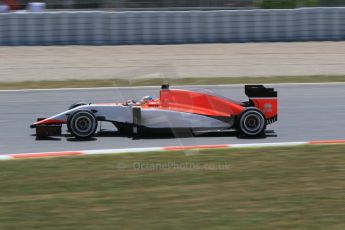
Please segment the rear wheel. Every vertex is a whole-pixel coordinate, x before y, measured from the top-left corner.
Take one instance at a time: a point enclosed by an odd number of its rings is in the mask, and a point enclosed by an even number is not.
[[[91,112],[87,111],[79,110],[81,111],[77,111],[71,115],[69,117],[67,121],[68,130],[76,137],[78,138],[85,139],[92,137],[95,133],[97,129],[97,120],[96,118]]]
[[[247,109],[243,110],[241,114],[240,114],[238,126],[241,133],[247,136],[255,136],[259,135],[263,133],[266,127],[266,123],[265,118],[262,112],[259,110],[255,108],[245,108]]]

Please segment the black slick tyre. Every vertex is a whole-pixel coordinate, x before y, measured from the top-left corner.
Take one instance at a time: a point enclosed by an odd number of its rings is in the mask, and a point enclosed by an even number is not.
[[[72,135],[80,139],[87,139],[93,136],[95,133],[97,129],[97,125],[98,125],[96,117],[92,113],[88,111],[80,110],[81,111],[77,111],[69,116],[67,120],[67,126]]]
[[[243,110],[240,115],[238,121],[238,128],[241,133],[242,134],[248,136],[257,136],[263,133],[266,127],[266,122],[264,114],[258,109],[253,107],[251,107]]]

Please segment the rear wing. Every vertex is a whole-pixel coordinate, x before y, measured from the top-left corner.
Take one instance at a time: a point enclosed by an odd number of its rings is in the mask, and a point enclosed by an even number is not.
[[[259,109],[264,113],[267,123],[269,124],[274,122],[277,121],[278,113],[278,104],[277,91],[274,90],[274,88],[266,88],[265,86],[261,85],[245,85],[245,94],[248,96],[250,104],[255,107]]]
[[[254,97],[273,97],[277,98],[277,91],[274,91],[274,88],[266,88],[265,86],[261,85],[245,85],[245,93],[249,98]]]

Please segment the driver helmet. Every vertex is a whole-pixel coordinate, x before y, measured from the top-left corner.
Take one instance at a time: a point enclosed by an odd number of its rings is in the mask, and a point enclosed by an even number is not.
[[[155,99],[151,96],[144,96],[141,100],[142,103],[146,103],[147,102],[152,101]]]

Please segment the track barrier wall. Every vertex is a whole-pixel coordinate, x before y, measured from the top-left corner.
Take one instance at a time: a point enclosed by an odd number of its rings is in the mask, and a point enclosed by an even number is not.
[[[129,11],[125,12],[91,11],[42,12],[38,13],[24,12],[0,14],[0,45],[113,45],[136,44],[160,44],[236,42],[276,42],[299,41],[336,41],[345,39],[345,7],[331,8],[306,8],[282,10],[228,10],[206,11]]]

